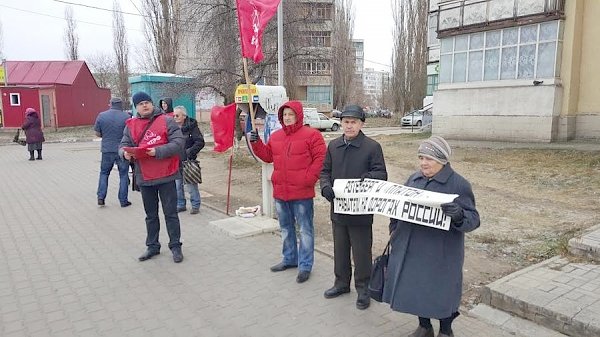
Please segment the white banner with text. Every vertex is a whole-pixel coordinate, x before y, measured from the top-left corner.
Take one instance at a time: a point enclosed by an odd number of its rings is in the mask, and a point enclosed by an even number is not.
[[[334,212],[341,214],[378,214],[397,219],[444,230],[449,230],[451,219],[442,212],[440,204],[451,202],[459,195],[455,194],[447,194],[428,191],[381,180],[366,179],[362,182],[358,179],[335,179],[333,187],[335,193],[334,206]]]

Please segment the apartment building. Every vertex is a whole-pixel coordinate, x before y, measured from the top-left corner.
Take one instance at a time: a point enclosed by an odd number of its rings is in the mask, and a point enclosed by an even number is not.
[[[575,139],[600,138],[600,96],[596,93],[600,85],[600,65],[596,62],[600,49],[597,39],[600,32],[600,1],[590,0],[430,0],[428,85],[432,88],[434,105],[433,132],[449,138],[549,142]],[[432,32],[435,25],[437,33]]]
[[[365,68],[363,74],[363,82],[364,94],[372,101],[373,107],[386,108],[384,105],[383,98],[385,93],[384,92],[389,86],[390,77],[390,73],[385,71],[376,70],[372,68]]]

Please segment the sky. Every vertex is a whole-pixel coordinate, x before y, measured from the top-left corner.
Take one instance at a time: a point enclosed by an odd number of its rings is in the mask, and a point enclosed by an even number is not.
[[[72,3],[74,17],[77,22],[77,33],[79,37],[79,58],[84,59],[97,54],[113,54],[112,39],[112,12],[75,5],[76,4],[112,9],[112,0],[0,0],[0,20],[2,24],[3,48],[4,57],[9,60],[66,60],[64,37],[66,25],[64,18],[65,7]],[[365,67],[389,71],[390,60],[392,51],[392,21],[390,0],[354,0],[355,18],[354,38],[365,40]],[[124,17],[130,49],[130,54],[134,59],[130,60],[133,64],[137,63],[134,56],[136,48],[140,47],[144,40],[143,36],[142,19],[139,15],[131,15],[125,14]],[[120,0],[121,11],[138,14],[139,0]]]

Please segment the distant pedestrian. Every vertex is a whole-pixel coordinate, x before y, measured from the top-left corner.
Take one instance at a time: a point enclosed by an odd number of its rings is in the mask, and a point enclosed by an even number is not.
[[[136,118],[128,119],[120,145],[119,152],[125,159],[136,162],[134,175],[140,188],[146,216],[145,220],[147,232],[146,243],[147,249],[145,253],[139,257],[139,261],[145,261],[160,253],[161,245],[159,241],[160,222],[158,213],[160,200],[170,241],[169,246],[172,252],[174,262],[179,264],[183,259],[180,237],[180,223],[177,212],[177,196],[175,180],[180,177],[179,166],[180,160],[179,155],[183,148],[185,142],[180,129],[173,119],[164,115],[160,109],[154,107],[151,97],[146,92],[138,92],[131,97],[138,114]],[[123,147],[128,147],[127,152]]]
[[[278,272],[291,268],[299,268],[296,282],[302,283],[308,280],[314,263],[314,209],[315,185],[318,180],[325,154],[326,148],[323,136],[316,130],[304,125],[302,104],[298,101],[289,101],[281,106],[278,111],[278,118],[283,128],[272,133],[266,145],[261,141],[256,130],[252,131],[250,139],[252,148],[256,155],[263,161],[274,165],[271,179],[273,183],[273,195],[278,216],[283,244],[282,252],[283,260],[270,268],[272,272]],[[298,247],[296,232],[296,223],[300,230],[300,238]]]
[[[196,120],[188,116],[186,108],[183,106],[178,106],[174,108],[174,119],[181,129],[185,141],[185,145],[180,157],[182,161],[189,160],[196,160],[199,152],[204,147],[205,142]],[[183,178],[176,179],[177,197],[177,211],[182,212],[187,210],[186,206],[185,189],[186,187],[190,194],[191,214],[198,214],[201,203],[201,199],[199,190],[198,183],[184,183]]]
[[[99,114],[96,119],[94,129],[97,136],[102,138],[101,147],[101,160],[98,187],[97,190],[97,202],[99,206],[104,206],[108,188],[109,176],[115,164],[118,169],[120,182],[119,185],[118,197],[121,207],[127,207],[132,204],[128,199],[128,190],[129,178],[128,174],[129,168],[129,163],[118,155],[118,151],[120,142],[123,137],[123,133],[126,121],[130,118],[129,114],[123,111],[122,102],[122,98],[111,98],[109,103],[110,109]]]
[[[21,128],[25,131],[26,137],[27,149],[30,155],[29,161],[42,160],[42,143],[45,141],[44,134],[41,128],[41,124],[38,112],[32,108],[27,108],[25,114],[26,119],[24,123]],[[37,151],[37,157],[34,157],[34,151]]]
[[[325,291],[324,298],[334,298],[349,292],[352,273],[351,255],[355,266],[354,275],[354,284],[358,295],[356,303],[356,307],[362,311],[370,306],[370,296],[368,290],[368,285],[370,278],[372,259],[372,232],[373,214],[351,215],[334,213],[333,201],[336,196],[332,187],[336,179],[369,179],[387,180],[387,172],[381,145],[374,140],[366,136],[361,130],[365,120],[365,113],[359,105],[349,105],[342,110],[341,117],[343,135],[331,141],[328,146],[326,156],[320,177],[321,193],[331,204],[331,218],[333,231],[334,249],[334,269],[335,279],[333,287]]]
[[[453,337],[452,322],[459,315],[458,310],[462,294],[462,287],[464,255],[464,233],[472,231],[480,226],[480,218],[475,206],[475,200],[470,183],[452,169],[449,162],[451,151],[450,145],[442,137],[433,136],[421,143],[418,149],[420,169],[408,178],[406,186],[442,193],[459,195],[454,201],[441,205],[443,212],[451,218],[450,229],[446,231],[409,222],[392,219],[390,223],[390,231],[393,235],[391,246],[391,253],[388,263],[387,278],[382,299],[389,304],[393,310],[418,316],[420,326],[408,337],[433,337],[434,333],[430,318],[440,319],[440,329],[438,337]]]
[[[162,111],[168,116],[173,117],[174,113],[173,105],[173,101],[172,98],[168,97],[165,97],[159,101],[159,105]]]

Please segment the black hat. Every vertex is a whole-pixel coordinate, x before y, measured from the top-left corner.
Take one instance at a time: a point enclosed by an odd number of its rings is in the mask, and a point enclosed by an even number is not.
[[[356,105],[347,105],[343,110],[341,114],[340,119],[342,119],[345,117],[351,117],[359,119],[364,122],[365,120],[365,115],[364,111],[360,106]]]
[[[143,92],[138,92],[133,95],[132,99],[134,106],[136,106],[141,102],[145,101],[152,102],[152,99],[147,93]]]

